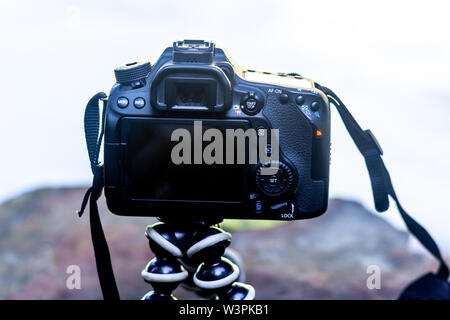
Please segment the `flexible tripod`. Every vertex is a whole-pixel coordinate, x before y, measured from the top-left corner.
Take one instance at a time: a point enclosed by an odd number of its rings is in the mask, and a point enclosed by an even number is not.
[[[147,265],[141,274],[145,282],[149,283],[154,289],[143,296],[142,300],[170,300],[177,299],[171,294],[181,283],[186,289],[194,291],[201,297],[210,299],[227,300],[253,300],[256,292],[252,286],[237,281],[240,275],[239,259],[230,253],[225,251],[231,242],[231,234],[209,223],[204,222],[194,223],[172,223],[158,222],[146,228],[145,234],[149,241],[150,248],[156,256]]]

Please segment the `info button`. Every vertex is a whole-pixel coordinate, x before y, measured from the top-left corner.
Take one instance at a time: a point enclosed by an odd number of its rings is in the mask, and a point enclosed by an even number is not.
[[[145,106],[145,102],[144,98],[140,97],[139,97],[134,100],[134,106],[139,109],[143,108]]]

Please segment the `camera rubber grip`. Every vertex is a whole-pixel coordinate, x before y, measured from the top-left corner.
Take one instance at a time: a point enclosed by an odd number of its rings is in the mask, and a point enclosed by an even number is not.
[[[273,129],[279,129],[279,137],[280,153],[294,165],[298,173],[298,186],[295,194],[299,211],[303,213],[310,213],[303,218],[315,217],[317,212],[326,210],[326,202],[323,198],[328,196],[327,183],[322,180],[311,180],[312,148],[313,130],[309,121],[299,109],[293,100],[283,104],[279,100],[278,94],[267,94],[267,102],[263,109],[263,113],[270,123]]]

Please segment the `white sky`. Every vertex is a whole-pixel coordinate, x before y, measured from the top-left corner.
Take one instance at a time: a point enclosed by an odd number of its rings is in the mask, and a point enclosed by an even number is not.
[[[446,1],[379,1],[370,3],[361,1],[125,1],[34,1],[0,0],[0,99],[1,103],[0,132],[3,141],[0,159],[0,201],[37,186],[87,184],[91,177],[84,141],[82,120],[85,103],[97,91],[108,92],[114,81],[113,68],[121,64],[138,59],[156,60],[166,45],[177,39],[192,38],[214,39],[220,42],[240,65],[257,70],[277,72],[298,72],[332,88],[346,104],[363,127],[372,129],[385,150],[385,161],[404,206],[437,236],[438,240],[450,249],[450,209],[448,205],[450,194],[450,128],[448,121],[450,114],[450,32],[449,6]],[[331,195],[361,200],[368,208],[373,208],[369,179],[363,161],[334,112],[332,130]],[[393,208],[382,215],[400,226],[397,212]]]

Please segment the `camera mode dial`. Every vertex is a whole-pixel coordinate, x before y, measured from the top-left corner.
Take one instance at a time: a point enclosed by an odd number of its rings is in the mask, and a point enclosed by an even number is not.
[[[297,185],[297,174],[295,170],[289,165],[283,162],[274,161],[264,164],[259,164],[256,170],[256,186],[259,191],[265,195],[271,197],[278,197],[289,193],[294,191]],[[273,174],[270,173],[271,167],[275,169],[278,165],[278,170]]]
[[[144,78],[148,75],[151,70],[151,66],[150,62],[144,61],[139,62],[135,62],[129,63],[119,67],[114,70],[115,76],[118,83],[127,85],[134,84],[138,86]]]

